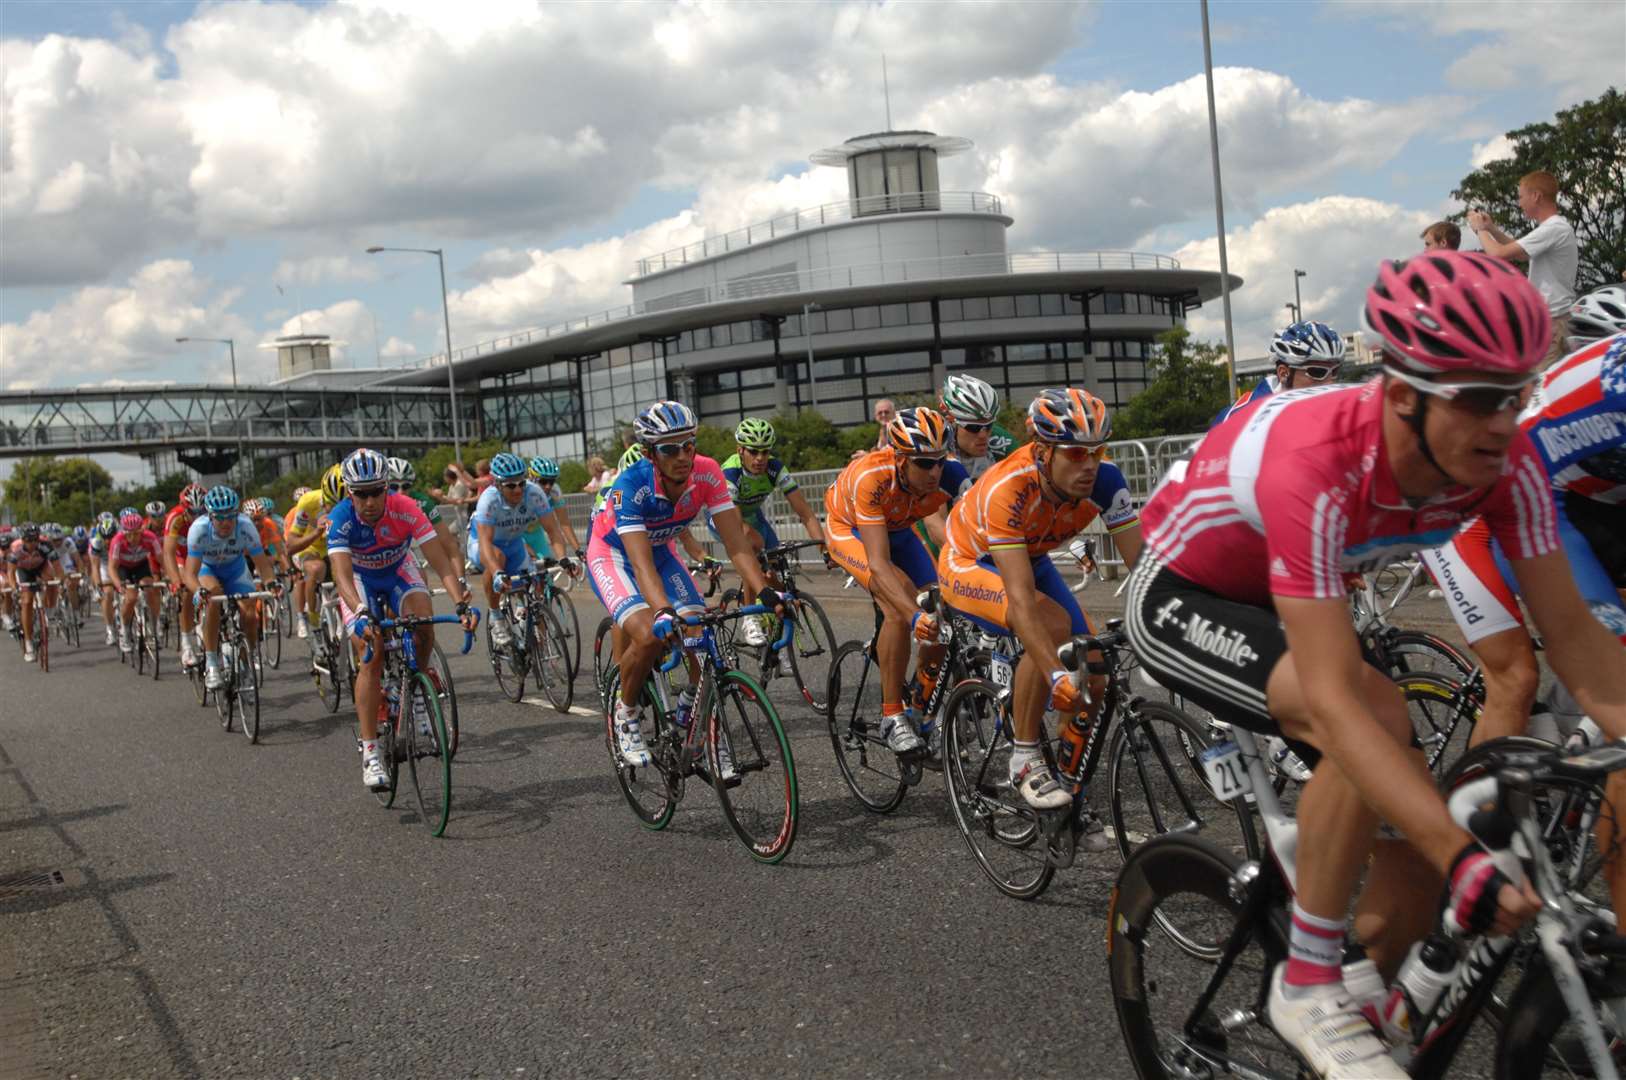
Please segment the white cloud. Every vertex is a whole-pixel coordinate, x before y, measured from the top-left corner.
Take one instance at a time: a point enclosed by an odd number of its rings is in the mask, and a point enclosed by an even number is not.
[[[1341,333],[1356,329],[1362,299],[1382,259],[1404,257],[1421,250],[1420,232],[1436,218],[1433,213],[1370,199],[1337,195],[1271,209],[1249,225],[1227,232],[1227,253],[1230,270],[1245,279],[1243,288],[1232,294],[1233,328],[1239,357],[1263,355],[1272,333],[1292,320],[1284,305],[1294,299],[1294,268],[1305,270],[1308,276],[1300,280],[1304,317],[1327,323]],[[1189,324],[1193,334],[1205,340],[1224,341],[1222,306],[1217,298],[1192,315]],[[1173,254],[1185,265],[1218,267],[1218,243],[1212,236],[1183,246]]]
[[[1471,167],[1476,170],[1494,161],[1512,158],[1514,154],[1514,147],[1511,140],[1504,133],[1481,143],[1473,144],[1471,155]]]
[[[330,338],[331,356],[335,367],[373,367],[378,365],[380,356],[397,358],[423,355],[412,343],[393,336],[380,343],[375,315],[360,299],[348,298],[323,307],[298,313],[285,319],[267,339],[284,336],[325,334]],[[253,381],[265,381],[273,376],[275,362],[268,349],[258,371],[266,372],[265,376]]]
[[[230,376],[228,352],[223,346],[203,343],[176,344],[179,335],[235,339],[241,377],[247,380],[258,335],[232,308],[240,293],[199,275],[186,260],[159,260],[142,267],[122,285],[81,288],[50,308],[34,312],[21,322],[0,324],[0,387],[10,389],[172,379],[185,382],[226,381]]]
[[[272,274],[272,281],[285,289],[295,286],[304,287],[330,283],[369,282],[378,280],[381,275],[377,262],[372,257],[324,254],[295,259],[282,259]]]

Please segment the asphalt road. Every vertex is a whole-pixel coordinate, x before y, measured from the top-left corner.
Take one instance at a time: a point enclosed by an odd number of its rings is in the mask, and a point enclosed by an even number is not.
[[[463,717],[451,822],[444,839],[431,839],[406,797],[386,811],[362,788],[347,712],[329,716],[301,672],[302,643],[290,642],[265,691],[262,745],[222,732],[213,707],[200,708],[178,673],[143,682],[102,646],[94,618],[77,653],[60,647],[43,675],[0,638],[0,878],[60,869],[62,883],[0,891],[0,1077],[533,1077],[537,1076],[1118,1077],[1131,1075],[1106,990],[1103,932],[1116,855],[1082,858],[1036,903],[1005,899],[978,873],[949,817],[939,777],[931,773],[892,816],[865,813],[841,785],[824,725],[779,687],[801,782],[801,830],[789,859],[775,868],[753,864],[728,827],[710,789],[694,783],[667,831],[643,831],[618,793],[597,718],[499,698],[482,650],[454,660]],[[867,602],[821,586],[840,638],[863,636],[871,625]],[[585,590],[575,596],[589,636],[601,612]],[[1107,587],[1089,594],[1098,615],[1114,611]],[[593,703],[585,673],[576,685],[578,702]]]

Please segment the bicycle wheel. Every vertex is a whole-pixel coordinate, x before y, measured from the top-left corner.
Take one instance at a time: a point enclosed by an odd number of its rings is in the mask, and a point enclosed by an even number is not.
[[[1244,797],[1221,803],[1213,795],[1199,761],[1200,752],[1215,741],[1212,730],[1171,707],[1154,702],[1144,702],[1119,716],[1107,749],[1111,820],[1117,849],[1126,861],[1134,849],[1153,837],[1171,832],[1201,834],[1241,859],[1258,859],[1261,853],[1252,813]]]
[[[1477,667],[1472,657],[1442,638],[1426,632],[1413,630],[1401,630],[1389,627],[1382,634],[1382,651],[1388,654],[1391,676],[1397,679],[1404,675],[1428,673],[1456,681],[1466,680]]]
[[[821,605],[811,596],[798,596],[794,604],[792,638],[787,648],[796,684],[803,697],[819,714],[828,716],[830,703],[826,695],[837,648],[833,628]]]
[[[337,712],[340,702],[343,657],[339,654],[348,647],[348,643],[337,643],[329,636],[325,623],[310,631],[311,665],[311,675],[320,699],[330,713]]]
[[[49,645],[52,636],[46,622],[44,613],[36,609],[34,622],[37,641],[36,646],[37,663],[41,672],[49,673]]]
[[[402,715],[408,718],[404,732],[408,751],[405,755],[422,821],[434,837],[442,837],[449,817],[451,802],[451,756],[441,750],[449,744],[437,690],[430,678],[421,670],[403,680]]]
[[[838,769],[849,790],[864,808],[875,813],[889,813],[900,805],[908,791],[897,757],[880,738],[878,725],[881,712],[880,670],[869,656],[867,643],[851,641],[840,646],[829,666],[825,714]]]
[[[460,740],[460,727],[457,700],[449,662],[437,642],[434,646],[424,671],[436,687],[447,736],[448,757],[455,760]]]
[[[607,675],[614,662],[611,645],[614,620],[607,614],[600,622],[595,633],[592,657],[593,661],[595,686],[601,698],[601,708],[607,708]]]
[[[1264,925],[1266,934],[1252,933],[1192,1036],[1184,1031],[1194,1001],[1208,986],[1220,954],[1243,912],[1244,898],[1232,894],[1232,879],[1242,860],[1202,838],[1169,833],[1139,847],[1120,871],[1108,915],[1108,981],[1127,1051],[1141,1079],[1232,1074],[1231,1061],[1247,1065],[1247,1075],[1303,1076],[1297,1057],[1259,1017],[1238,1025],[1235,1019],[1255,1016],[1264,981],[1286,954],[1285,911],[1278,905]],[[1200,952],[1161,947],[1162,937],[1152,930],[1162,915],[1199,935]]]
[[[273,671],[279,669],[282,656],[282,641],[284,634],[280,621],[280,615],[277,603],[273,601],[263,606],[264,617],[262,622],[261,643],[262,654]]]
[[[258,645],[251,650],[244,641],[240,641],[235,651],[237,670],[235,679],[237,708],[242,732],[251,744],[257,743],[260,726],[261,659]]]
[[[380,757],[388,775],[388,783],[387,788],[376,790],[372,793],[383,808],[387,809],[393,805],[398,788],[400,759],[400,753],[404,744],[395,729],[398,717],[381,718],[377,731],[377,744]]]
[[[1525,971],[1512,995],[1495,1051],[1494,1072],[1495,1080],[1533,1080],[1538,1077],[1589,1077],[1598,1075],[1588,1057],[1578,1028],[1546,962],[1535,963]],[[1626,1070],[1626,1043],[1611,1038],[1607,1050],[1617,1073]],[[1598,991],[1591,990],[1595,1002]]]
[[[206,686],[204,664],[200,661],[184,669],[191,683],[197,703],[201,708],[206,706],[209,692]]]
[[[1420,672],[1396,677],[1395,681],[1404,695],[1414,732],[1423,749],[1426,761],[1436,776],[1444,775],[1455,762],[1463,757],[1483,703],[1473,699],[1459,680]]]
[[[727,671],[718,678],[710,711],[708,738],[708,768],[728,822],[755,860],[772,865],[783,860],[793,845],[798,825],[799,795],[791,747],[776,711],[759,684],[741,671]],[[720,759],[726,753],[733,775],[725,775]]]
[[[220,689],[212,691],[223,731],[230,732],[232,728],[232,721],[235,705],[236,689],[231,684],[230,679],[236,676],[233,669],[226,669],[227,681]]]
[[[557,588],[550,588],[548,600],[549,606],[557,622],[562,635],[564,653],[569,662],[569,670],[571,682],[580,669],[581,653],[581,643],[579,619],[575,607],[568,594]]]
[[[138,676],[144,675],[147,661],[146,642],[146,629],[139,600],[131,636],[132,650],[130,665]],[[121,663],[126,659],[121,648],[120,655]]]
[[[149,623],[143,623],[143,639],[147,653],[147,660],[150,664],[153,678],[156,682],[160,677],[161,657],[163,650],[162,631],[158,628],[153,626]]]
[[[533,609],[539,620],[532,625],[532,639],[528,651],[532,672],[536,682],[557,712],[569,712],[573,699],[573,671],[568,654],[569,642],[550,605],[538,604]]]
[[[499,647],[493,636],[492,621],[488,618],[485,622],[489,661],[500,690],[509,701],[518,703],[524,695],[524,684],[528,664],[516,637],[517,624],[511,619],[509,624],[510,644]]]
[[[66,599],[61,612],[65,640],[77,649],[81,643],[81,630],[79,623],[78,613],[66,605]]]
[[[1046,845],[1034,843],[1040,836],[1039,818],[1010,783],[1008,774],[1011,745],[1008,722],[996,683],[969,678],[956,687],[943,705],[944,743],[943,756],[944,778],[956,824],[981,869],[1001,892],[1018,899],[1032,899],[1045,891],[1056,870],[1047,858]]]
[[[676,768],[676,762],[662,762],[662,756],[667,747],[666,721],[651,684],[647,681],[642,693],[643,709],[642,734],[654,760],[650,766],[639,768],[627,765],[621,758],[614,726],[614,702],[620,692],[619,669],[612,666],[606,673],[608,688],[606,697],[610,704],[605,710],[605,730],[608,750],[620,789],[641,825],[650,830],[664,829],[674,814],[681,779],[675,777],[669,782],[666,770]]]

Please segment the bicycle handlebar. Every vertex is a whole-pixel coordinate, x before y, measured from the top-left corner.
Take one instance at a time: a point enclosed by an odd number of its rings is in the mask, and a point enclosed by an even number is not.
[[[437,616],[404,616],[392,619],[379,619],[373,624],[383,631],[398,628],[409,630],[425,625],[461,623],[461,617],[454,615],[439,615]],[[472,649],[475,637],[474,630],[465,630],[465,641],[459,655],[467,655]],[[374,653],[372,643],[368,640],[362,659],[363,664],[371,663]],[[472,607],[470,611],[475,615],[477,626],[480,616],[480,610]]]
[[[722,622],[747,616],[772,613],[771,609],[759,604],[750,604],[729,612],[719,612],[696,615],[679,614],[676,621],[688,626],[714,625]],[[788,613],[781,617],[782,629],[781,637],[770,646],[775,651],[789,646],[793,629],[793,617]],[[658,670],[663,673],[673,670],[681,661],[683,646],[679,643],[671,648]]]

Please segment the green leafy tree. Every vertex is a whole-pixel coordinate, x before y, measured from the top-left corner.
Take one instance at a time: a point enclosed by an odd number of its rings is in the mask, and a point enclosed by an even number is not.
[[[587,482],[588,476],[585,464],[579,461],[560,461],[559,489],[565,493],[571,493],[580,492]]]
[[[457,457],[451,444],[443,444],[427,451],[413,462],[421,485],[424,489],[443,486],[445,468]],[[489,459],[509,449],[508,444],[500,439],[489,439],[483,441],[463,444],[462,464],[473,475],[476,462],[482,459]]]
[[[87,522],[94,516],[92,508],[118,510],[122,494],[114,489],[111,477],[105,469],[87,457],[62,458],[39,457],[20,460],[4,484],[4,504],[12,520],[56,521],[70,526]]]
[[[1192,342],[1185,327],[1175,327],[1158,336],[1156,353],[1146,361],[1151,378],[1147,387],[1114,413],[1114,438],[1144,438],[1204,431],[1214,415],[1230,402],[1227,370],[1223,363],[1224,349],[1217,344]]]
[[[1579,251],[1578,288],[1583,291],[1606,283],[1619,282],[1626,269],[1626,95],[1612,87],[1600,97],[1558,112],[1553,122],[1540,122],[1506,133],[1515,150],[1511,158],[1490,162],[1469,174],[1451,194],[1468,208],[1485,209],[1511,237],[1525,231],[1518,227],[1523,218],[1517,206],[1517,180],[1531,171],[1546,170],[1558,178],[1560,211],[1575,229]],[[1465,212],[1452,217],[1461,223]]]

